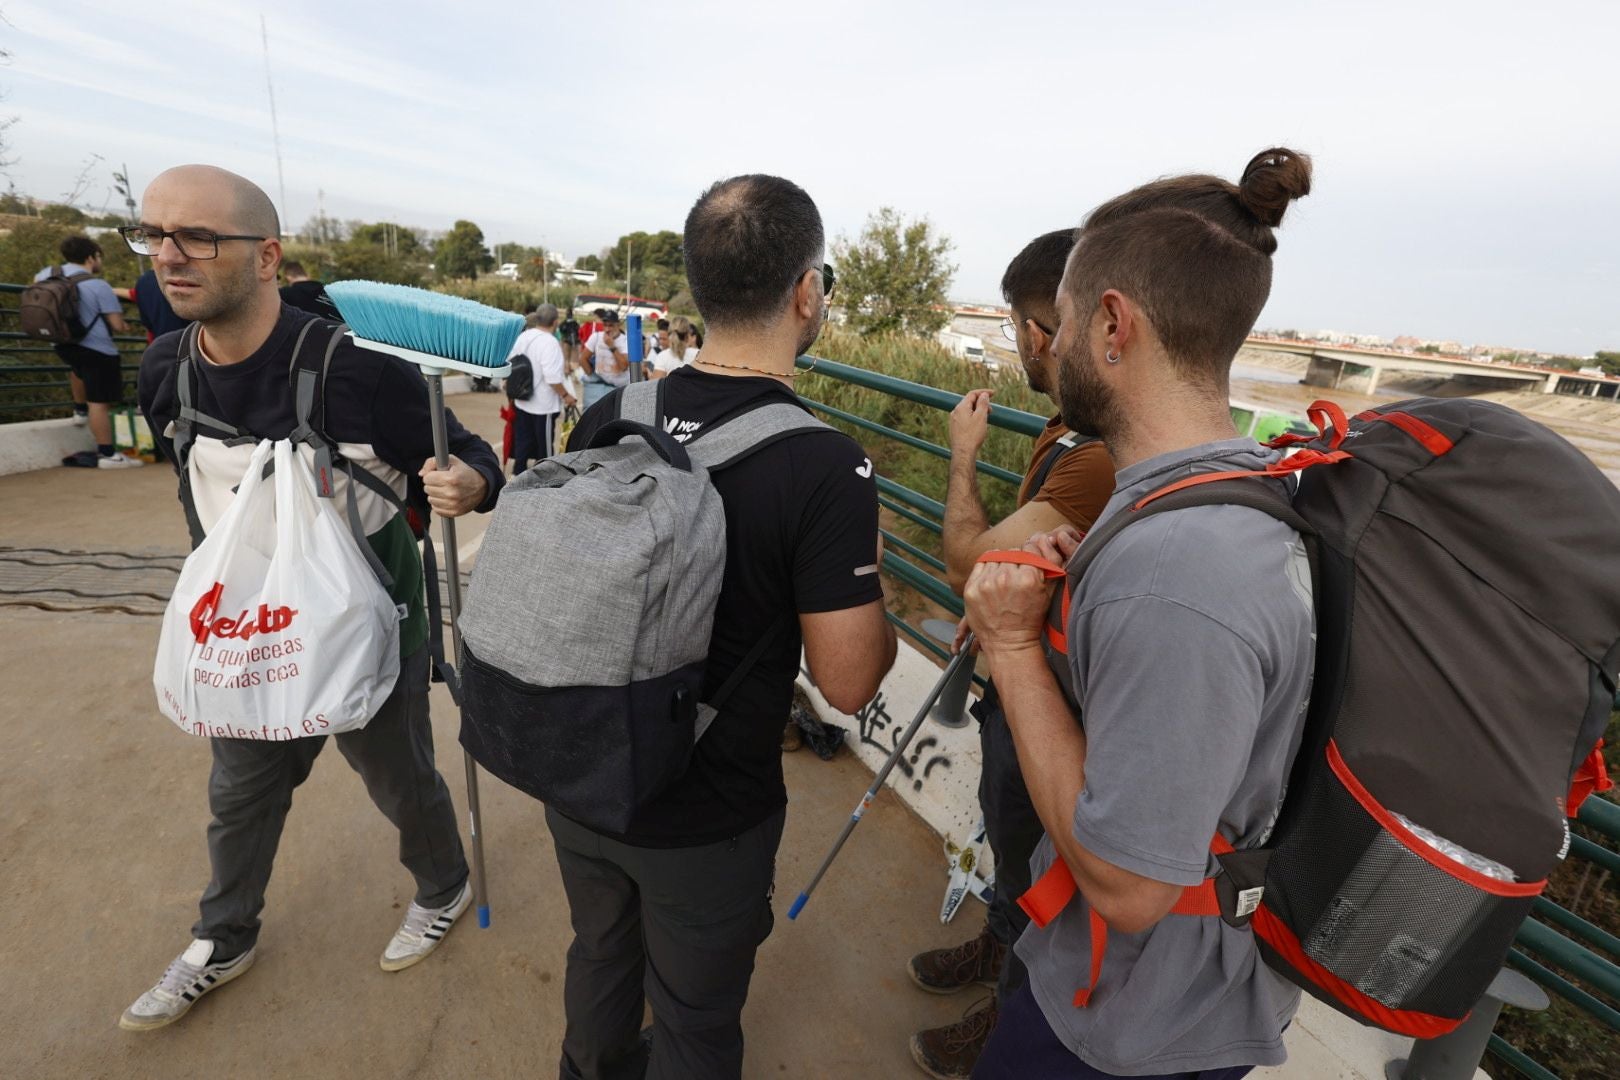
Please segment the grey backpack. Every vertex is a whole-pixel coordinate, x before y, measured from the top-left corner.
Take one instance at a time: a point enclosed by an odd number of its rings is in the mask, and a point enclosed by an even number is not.
[[[663,428],[663,381],[632,384],[621,395],[619,417],[600,428],[588,449],[546,459],[505,486],[484,538],[459,624],[464,643],[462,745],[490,773],[587,826],[609,833],[625,833],[635,812],[686,772],[693,747],[732,691],[791,623],[785,615],[707,701],[701,701],[714,614],[726,564],[725,508],[709,476],[786,437],[829,428],[796,405],[768,402],[703,429],[685,445],[674,440]]]

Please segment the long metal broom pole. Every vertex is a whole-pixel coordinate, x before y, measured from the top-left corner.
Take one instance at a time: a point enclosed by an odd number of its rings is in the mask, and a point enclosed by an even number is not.
[[[874,781],[859,802],[815,874],[790,907],[788,914],[790,920],[795,920],[808,901],[809,897],[829,868],[881,789],[888,775],[896,765],[942,692],[969,657],[974,644],[974,636],[970,633],[943,671],[939,679],[900,738],[891,754],[876,774]]]
[[[491,924],[486,880],[477,767],[472,755],[464,751],[470,835],[472,848],[471,873],[479,926],[485,929]],[[454,518],[441,516],[442,532],[455,668],[459,674],[463,666],[463,650],[459,622],[461,594],[457,540]],[[442,470],[450,467],[442,372],[423,368],[429,391],[436,464]],[[437,588],[437,582],[428,582],[428,588]]]

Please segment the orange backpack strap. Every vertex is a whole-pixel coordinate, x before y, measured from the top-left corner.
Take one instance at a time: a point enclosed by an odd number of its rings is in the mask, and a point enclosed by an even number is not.
[[[1044,929],[1068,904],[1079,889],[1065,861],[1059,855],[1038,881],[1016,901],[1037,927]],[[1108,925],[1093,906],[1088,909],[1091,958],[1089,980],[1074,994],[1073,1003],[1076,1008],[1087,1007],[1099,980],[1107,944]],[[1208,878],[1198,885],[1186,887],[1169,914],[1206,917],[1219,917],[1223,914],[1214,878]],[[1210,850],[1218,856],[1234,852],[1230,843],[1217,833],[1211,841]]]
[[[1035,554],[1020,550],[990,550],[981,555],[975,562],[991,564],[1001,563],[1030,566],[1040,571],[1047,581],[1067,578],[1065,569],[1056,563]],[[1064,654],[1067,650],[1066,629],[1070,607],[1071,595],[1066,581],[1061,588],[1061,604],[1059,612],[1049,619],[1045,632],[1048,643],[1057,653]]]
[[[1041,556],[1021,550],[989,550],[978,557],[976,562],[993,564],[998,563],[1025,565],[1033,567],[1041,571],[1044,577],[1049,580],[1062,578],[1066,575],[1064,568]]]

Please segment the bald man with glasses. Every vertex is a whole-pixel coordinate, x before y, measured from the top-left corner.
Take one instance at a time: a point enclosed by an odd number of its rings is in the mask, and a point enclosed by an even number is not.
[[[451,516],[491,509],[502,484],[501,466],[489,446],[447,415],[451,465],[436,469],[426,386],[416,370],[399,359],[361,348],[339,335],[339,325],[283,304],[275,282],[282,255],[276,210],[262,190],[243,178],[210,166],[190,165],[162,172],[144,192],[141,223],[121,230],[132,251],[152,258],[160,286],[178,315],[194,324],[156,339],[141,360],[139,403],[166,458],[177,465],[181,500],[196,545],[227,509],[256,440],[290,438],[299,424],[290,379],[301,341],[319,357],[333,344],[318,395],[317,433],[366,483],[338,477],[351,484],[368,546],[388,575],[387,591],[401,612],[399,676],[389,697],[363,729],[335,736],[339,750],[363,780],[374,803],[398,830],[398,858],[415,880],[414,899],[379,962],[384,971],[398,971],[427,957],[469,905],[468,870],[448,789],[436,769],[428,708],[429,638],[422,559],[404,507]],[[307,777],[326,740],[320,736],[276,741],[212,737],[207,839],[212,873],[188,947],[171,962],[160,980],[125,1011],[119,1025],[134,1032],[155,1029],[181,1019],[197,999],[247,971],[254,959],[266,887],[294,791]]]

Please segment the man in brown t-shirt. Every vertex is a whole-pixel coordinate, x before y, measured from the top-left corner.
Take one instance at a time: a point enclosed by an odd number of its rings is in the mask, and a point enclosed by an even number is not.
[[[913,981],[924,990],[946,994],[976,983],[994,987],[995,994],[956,1024],[912,1035],[911,1054],[922,1071],[939,1079],[967,1077],[996,1023],[997,1003],[1024,983],[1025,970],[1009,949],[1029,921],[1015,901],[1030,885],[1029,857],[1044,831],[1022,779],[1012,739],[993,689],[973,708],[981,723],[982,768],[979,794],[988,840],[995,856],[996,886],[985,927],[975,939],[954,948],[918,954],[907,965]],[[1101,441],[1089,434],[1072,432],[1054,415],[1037,439],[1019,496],[1019,509],[992,527],[978,490],[976,460],[987,434],[992,390],[971,391],[953,411],[950,420],[951,466],[943,534],[948,581],[959,594],[979,556],[990,549],[1019,549],[1030,536],[1069,524],[1086,531],[1100,513],[1114,489],[1114,465]],[[1012,309],[1008,325],[1031,389],[1057,400],[1057,365],[1050,348],[1058,327],[1055,297],[1078,230],[1064,228],[1033,240],[1010,264],[1002,280],[1003,296]]]

